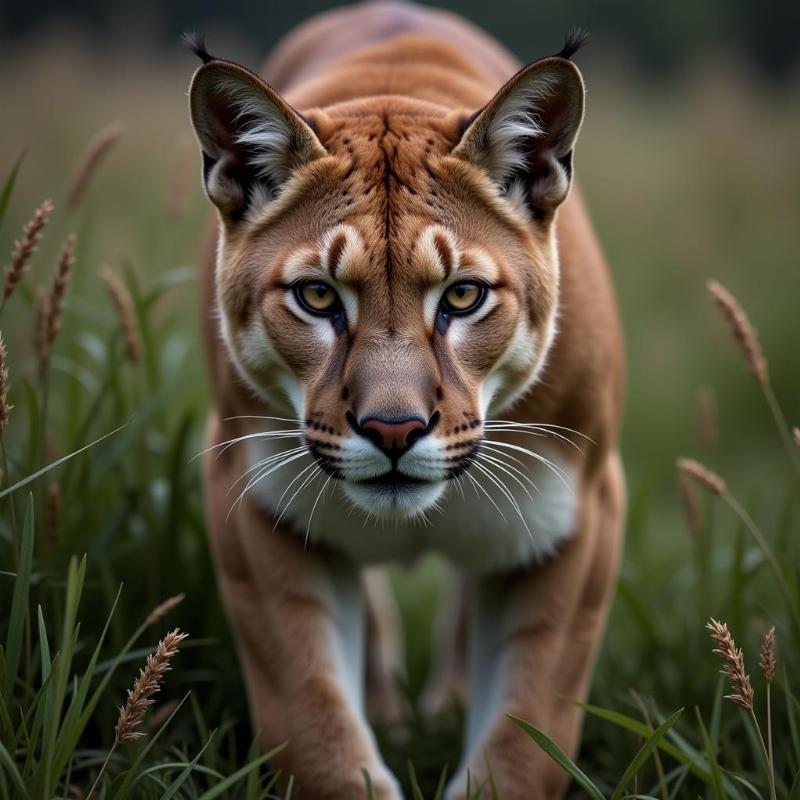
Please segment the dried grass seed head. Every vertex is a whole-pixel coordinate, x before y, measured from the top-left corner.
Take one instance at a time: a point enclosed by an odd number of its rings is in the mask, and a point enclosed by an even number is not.
[[[728,322],[733,336],[744,356],[748,367],[758,383],[762,386],[768,384],[768,367],[767,362],[757,338],[756,332],[743,308],[732,294],[716,280],[710,280],[707,284],[707,288]]]
[[[67,204],[70,209],[76,207],[85,195],[88,188],[100,165],[110,150],[124,132],[125,127],[123,123],[116,121],[105,126],[96,133],[89,142],[79,160],[72,177],[67,194]]]
[[[723,665],[719,672],[729,679],[733,692],[725,697],[733,702],[743,710],[753,710],[753,691],[750,679],[745,670],[744,659],[742,650],[736,648],[735,642],[726,624],[711,618],[706,627],[710,633],[711,637],[717,645],[712,651],[721,658]]]
[[[686,458],[682,458],[678,460],[677,465],[680,473],[691,478],[709,490],[718,495],[724,494],[727,489],[724,479],[695,460]]]
[[[148,707],[154,703],[153,696],[159,691],[165,675],[170,669],[170,661],[177,653],[180,645],[187,635],[176,629],[169,633],[159,642],[155,652],[149,655],[132,688],[128,690],[126,704],[120,709],[120,713],[115,729],[116,744],[133,741],[145,735],[142,731],[135,730],[141,725]]]
[[[37,209],[32,217],[24,226],[21,238],[15,242],[12,251],[10,263],[5,267],[5,275],[3,301],[8,298],[22,280],[28,268],[30,260],[35,253],[41,239],[42,231],[48,221],[53,209],[52,201],[46,198]]]

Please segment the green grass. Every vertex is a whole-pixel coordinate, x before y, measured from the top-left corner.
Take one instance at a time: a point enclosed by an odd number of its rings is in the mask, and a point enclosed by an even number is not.
[[[168,218],[170,183],[188,136],[183,94],[190,67],[158,63],[101,65],[68,49],[49,56],[34,50],[5,56],[0,107],[17,109],[4,124],[0,181],[28,148],[12,191],[0,194],[0,254],[7,253],[22,224],[44,197],[53,196],[57,209],[27,279],[0,314],[0,327],[9,350],[12,415],[3,436],[2,492],[82,448],[86,449],[0,499],[0,798],[67,796],[70,784],[88,789],[112,745],[118,709],[144,660],[165,631],[176,626],[190,633],[148,718],[160,720],[144,740],[115,749],[98,797],[284,797],[254,748],[238,666],[208,556],[197,462],[207,401],[197,323],[197,263],[207,228],[207,208],[194,181],[184,216]],[[602,797],[744,798],[769,796],[758,741],[748,718],[728,701],[704,624],[711,615],[727,621],[746,655],[763,727],[765,692],[756,667],[760,637],[771,624],[777,627],[780,667],[772,695],[777,797],[800,797],[800,687],[800,640],[793,612],[800,600],[800,493],[764,398],[749,377],[703,286],[707,276],[718,277],[741,298],[759,328],[777,394],[791,422],[800,420],[797,332],[800,164],[792,155],[800,124],[793,90],[770,91],[707,73],[670,90],[624,85],[589,70],[590,111],[578,162],[579,175],[614,272],[628,341],[630,379],[623,446],[630,494],[626,549],[617,595],[591,695],[578,767]],[[400,732],[379,732],[387,762],[423,798],[434,798],[444,765],[457,766],[461,714],[432,721],[411,717]],[[424,679],[433,609],[439,598],[440,562],[426,558],[414,571],[391,569],[407,628],[408,694],[413,701]],[[77,261],[64,324],[44,378],[37,368],[33,342],[32,287],[49,283],[61,242],[73,229],[78,235]],[[731,493],[758,524],[782,578],[739,515],[721,499],[703,495],[703,534],[692,539],[685,530],[678,499],[675,460],[692,454],[727,478]],[[97,127],[118,116],[129,128],[76,210],[64,208],[64,187],[83,144]],[[133,298],[145,356],[136,365],[126,360],[116,317],[96,273],[106,265],[123,277]],[[694,396],[701,385],[713,391],[719,412],[719,438],[701,447],[694,432]],[[179,592],[188,599],[155,625],[142,625],[151,608]],[[46,492],[55,483],[62,495],[58,525],[48,520]],[[81,112],[54,120],[50,98],[55,93]],[[547,742],[529,728],[531,752]]]

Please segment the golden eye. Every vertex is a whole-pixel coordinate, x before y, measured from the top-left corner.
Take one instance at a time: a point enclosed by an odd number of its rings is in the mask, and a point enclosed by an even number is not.
[[[338,296],[335,290],[329,284],[322,282],[317,281],[301,284],[296,289],[296,295],[300,304],[313,313],[329,313],[335,310],[338,305]]]
[[[448,288],[444,296],[446,310],[457,313],[462,313],[474,310],[479,306],[484,296],[484,287],[478,284],[464,282],[455,284]]]

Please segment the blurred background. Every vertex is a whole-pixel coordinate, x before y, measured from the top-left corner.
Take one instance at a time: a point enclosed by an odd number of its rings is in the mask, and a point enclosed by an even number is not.
[[[587,117],[576,155],[576,168],[617,287],[627,342],[629,374],[623,445],[631,501],[628,539],[621,586],[594,691],[595,699],[614,707],[630,685],[657,697],[665,710],[707,700],[716,675],[702,626],[709,614],[734,616],[751,644],[774,609],[768,581],[751,561],[746,604],[738,582],[734,607],[726,575],[743,557],[742,533],[730,521],[706,552],[705,574],[689,566],[693,547],[682,520],[674,469],[677,456],[693,454],[722,472],[769,532],[781,530],[781,558],[797,558],[798,510],[786,512],[786,481],[776,469],[780,448],[758,388],[749,376],[704,287],[711,276],[728,286],[748,308],[767,354],[775,390],[792,424],[800,422],[800,372],[798,368],[800,273],[800,3],[777,0],[675,0],[671,4],[625,0],[532,3],[477,1],[439,4],[472,19],[526,60],[555,52],[573,26],[588,30],[591,43],[576,57],[588,85]],[[176,674],[177,690],[197,685],[209,716],[222,709],[246,715],[217,599],[203,540],[202,510],[195,468],[175,470],[199,449],[206,398],[197,327],[196,270],[211,215],[199,181],[199,158],[188,121],[186,90],[197,60],[176,43],[182,30],[203,30],[212,52],[257,68],[273,44],[297,23],[332,4],[298,0],[291,2],[72,2],[4,2],[0,22],[0,178],[26,153],[0,237],[0,253],[9,253],[13,238],[44,197],[53,197],[57,210],[35,262],[29,285],[47,281],[65,234],[78,232],[78,258],[67,316],[64,358],[52,362],[71,398],[77,381],[90,386],[96,340],[116,324],[96,273],[106,266],[147,287],[166,280],[149,324],[161,348],[141,378],[134,371],[124,379],[131,392],[95,407],[97,435],[145,407],[142,445],[156,461],[119,464],[128,481],[123,509],[117,489],[108,488],[104,501],[69,510],[76,533],[66,548],[88,553],[100,597],[127,576],[130,607],[141,608],[182,590],[193,600],[178,614],[187,630],[228,644],[199,653],[192,669]],[[393,574],[409,627],[409,693],[417,693],[427,663],[427,633],[438,596],[437,567],[426,561],[419,570]],[[116,121],[125,128],[76,209],[65,208],[65,193],[80,155],[95,132]],[[33,361],[29,291],[24,301],[7,310],[2,323],[17,376]],[[585,751],[594,774],[613,775],[620,761],[601,729],[589,726]],[[433,770],[438,757],[426,742],[423,754]],[[161,373],[169,378],[167,399],[159,393]],[[146,579],[133,555],[148,559]],[[707,660],[700,679],[694,659]]]

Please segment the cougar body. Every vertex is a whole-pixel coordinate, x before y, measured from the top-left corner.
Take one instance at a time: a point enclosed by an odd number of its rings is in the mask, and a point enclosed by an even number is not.
[[[468,772],[473,791],[490,772],[503,800],[558,798],[565,788],[565,775],[507,719],[511,713],[541,728],[569,754],[577,750],[582,715],[569,700],[585,698],[617,571],[624,509],[624,486],[617,448],[623,373],[622,347],[613,294],[601,251],[573,178],[573,150],[583,116],[583,81],[567,49],[523,68],[488,36],[453,15],[404,3],[380,2],[336,10],[306,22],[279,45],[259,76],[194,46],[205,62],[191,83],[191,113],[203,156],[205,191],[218,210],[219,225],[204,274],[203,325],[212,396],[204,474],[210,538],[223,596],[238,639],[254,725],[266,749],[287,741],[276,762],[310,798],[367,798],[362,769],[370,773],[374,797],[397,799],[402,792],[377,750],[367,717],[392,718],[403,708],[393,682],[402,669],[401,635],[378,565],[439,552],[452,566],[423,708],[432,713],[456,699],[468,705],[463,760],[447,787],[447,800],[465,798]]]

